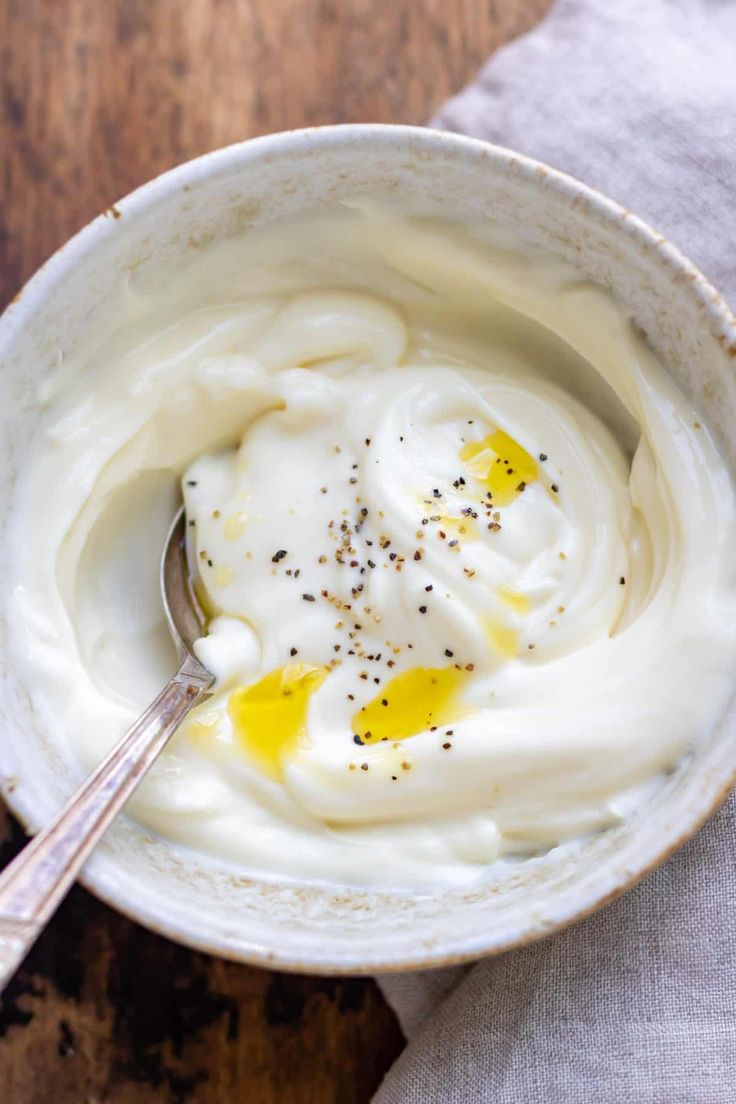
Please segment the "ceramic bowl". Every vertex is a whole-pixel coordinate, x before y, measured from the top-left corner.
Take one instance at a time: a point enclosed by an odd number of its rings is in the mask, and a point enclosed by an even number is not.
[[[34,401],[38,382],[76,342],[125,272],[152,277],[162,263],[182,264],[206,243],[356,195],[384,198],[412,213],[494,220],[522,231],[527,239],[575,264],[585,276],[609,288],[623,301],[682,387],[704,413],[732,465],[736,459],[736,320],[710,285],[667,241],[620,207],[572,179],[510,151],[458,136],[424,129],[384,126],[340,126],[273,135],[211,153],[153,180],[99,216],[40,269],[0,321],[0,406],[4,423],[0,440],[0,522],[4,525],[13,509],[14,475],[21,467],[38,412]],[[243,876],[149,834],[124,816],[119,818],[83,872],[86,886],[114,907],[171,938],[218,955],[289,970],[359,973],[435,966],[507,950],[547,934],[591,912],[631,886],[694,832],[724,797],[736,774],[736,711],[732,706],[716,731],[677,769],[655,799],[623,825],[584,843],[557,849],[475,887],[434,894],[369,891],[264,880]],[[53,814],[79,781],[78,769],[39,727],[29,695],[8,657],[3,624],[0,642],[1,783],[8,805],[32,832]],[[0,545],[0,578],[7,578],[6,549]]]

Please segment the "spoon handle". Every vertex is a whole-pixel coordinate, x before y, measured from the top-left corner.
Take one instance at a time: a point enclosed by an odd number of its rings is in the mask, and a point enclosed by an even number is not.
[[[162,691],[48,825],[44,827],[0,875],[0,993],[12,976],[75,879],[80,869],[110,824],[184,718],[213,682],[212,676],[193,656],[187,656],[180,668]]]

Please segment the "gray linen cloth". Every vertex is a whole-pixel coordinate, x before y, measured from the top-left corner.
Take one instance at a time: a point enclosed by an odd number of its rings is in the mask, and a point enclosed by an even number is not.
[[[378,1091],[373,1104],[419,1104],[487,1101],[496,1104],[732,1104],[736,1101],[736,803],[734,799],[678,854],[631,893],[588,920],[536,945],[464,968],[380,979],[410,1042]],[[560,0],[540,27],[498,52],[473,84],[443,107],[432,125],[477,136],[514,148],[579,177],[644,217],[692,258],[732,303],[736,301],[736,0]]]

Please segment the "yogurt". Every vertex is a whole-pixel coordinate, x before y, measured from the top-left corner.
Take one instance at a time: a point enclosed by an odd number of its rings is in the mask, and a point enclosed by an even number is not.
[[[95,322],[87,347],[67,357],[40,397],[45,416],[17,495],[11,622],[37,710],[58,739],[88,770],[132,721],[175,666],[156,588],[157,558],[180,492],[186,504],[189,563],[211,622],[196,652],[217,678],[212,696],[191,715],[129,806],[130,814],[155,831],[255,874],[380,887],[439,889],[476,880],[497,860],[528,855],[615,825],[645,798],[717,720],[731,692],[736,660],[736,516],[733,483],[706,427],[611,297],[560,263],[495,230],[359,210],[260,231],[207,249],[184,271],[145,288],[128,279],[110,315]]]

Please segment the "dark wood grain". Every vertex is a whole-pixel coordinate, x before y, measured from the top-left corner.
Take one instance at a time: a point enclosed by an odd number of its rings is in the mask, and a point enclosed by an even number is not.
[[[0,0],[0,305],[10,299],[37,266],[83,224],[127,191],[173,165],[211,149],[261,133],[307,125],[349,121],[424,122],[444,98],[462,86],[493,50],[535,23],[550,6],[546,0]],[[157,937],[119,916],[77,887],[59,912],[0,1006],[0,1102],[12,1104],[226,1104],[366,1102],[403,1044],[397,1023],[372,981],[291,977],[213,960]],[[21,846],[22,834],[0,810],[1,859],[6,861]]]

